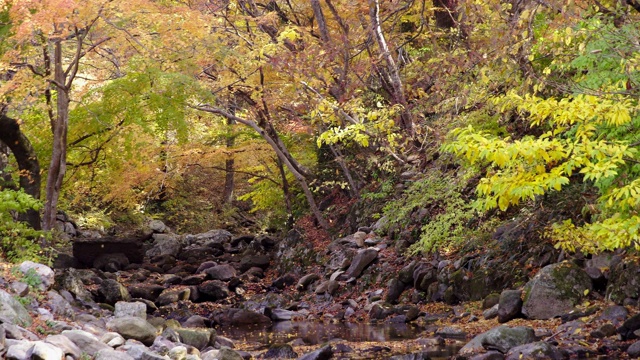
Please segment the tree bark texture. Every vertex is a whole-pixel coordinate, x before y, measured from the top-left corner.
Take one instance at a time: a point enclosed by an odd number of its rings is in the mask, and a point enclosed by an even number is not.
[[[55,120],[52,124],[53,141],[51,162],[49,166],[47,181],[45,189],[46,193],[46,198],[43,217],[43,230],[52,230],[56,224],[57,207],[62,183],[66,170],[67,137],[68,129],[69,103],[69,88],[66,84],[67,77],[62,67],[62,45],[60,41],[54,42],[54,79],[57,90],[57,101],[56,106],[57,110]]]
[[[409,133],[409,135],[413,135],[413,126],[411,113],[410,113],[398,67],[389,49],[381,26],[379,13],[380,9],[378,0],[369,0],[369,12],[371,24],[371,29],[381,52],[381,56],[384,60],[386,64],[386,71],[391,88],[391,96],[395,103],[403,106],[403,110],[401,113],[400,119],[396,122],[399,127]]]

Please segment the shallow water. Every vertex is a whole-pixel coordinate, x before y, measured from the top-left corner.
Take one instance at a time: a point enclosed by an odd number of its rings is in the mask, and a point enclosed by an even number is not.
[[[255,342],[267,345],[287,342],[300,338],[308,345],[319,344],[334,339],[340,339],[350,342],[379,342],[396,341],[416,338],[423,330],[410,324],[400,323],[383,323],[377,324],[355,323],[341,323],[331,324],[306,321],[284,321],[275,323],[271,327],[253,328],[248,327],[218,329],[219,333],[232,339],[248,342]]]

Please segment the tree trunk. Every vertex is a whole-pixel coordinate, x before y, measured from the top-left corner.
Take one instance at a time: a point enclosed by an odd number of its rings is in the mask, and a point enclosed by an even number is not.
[[[49,166],[46,187],[46,200],[44,208],[44,213],[43,226],[44,230],[52,230],[56,224],[57,207],[62,183],[66,170],[66,159],[69,107],[69,88],[65,83],[66,75],[62,67],[62,45],[59,40],[54,43],[54,78],[57,96],[56,110],[57,110],[55,121],[52,128],[53,134],[53,141],[51,162]]]
[[[408,108],[408,103],[404,91],[402,82],[398,68],[390,52],[382,30],[379,15],[379,0],[369,0],[369,4],[371,27],[373,34],[380,49],[381,55],[386,64],[386,74],[392,90],[391,96],[395,103],[404,106],[400,118],[396,123],[401,129],[406,131],[410,136],[413,135],[413,123],[411,114]]]
[[[235,144],[235,134],[231,133],[226,140],[226,145],[228,153],[227,158],[225,161],[225,183],[224,187],[223,200],[225,204],[231,204],[233,200],[234,189],[235,167],[235,163],[234,154],[232,149]],[[227,119],[227,124],[230,130],[235,123],[234,119]]]
[[[0,114],[0,142],[4,143],[10,149],[14,156],[18,165],[20,172],[20,187],[28,194],[36,199],[40,199],[40,188],[41,184],[40,169],[39,163],[35,152],[28,139],[22,132],[18,123],[15,119],[8,117],[4,114]],[[33,228],[39,230],[41,227],[40,220],[40,216],[37,211],[31,210],[26,213],[26,222]]]
[[[320,5],[319,0],[311,0],[311,6],[313,10],[314,16],[318,24],[319,31],[320,33],[320,37],[324,43],[330,41],[329,33],[324,15],[322,9]]]
[[[286,177],[286,173],[282,162],[278,157],[277,164],[280,174],[282,181],[282,187],[285,203],[287,214],[287,218],[285,226],[287,230],[291,229],[293,226],[293,211],[292,207],[291,200],[290,186]]]

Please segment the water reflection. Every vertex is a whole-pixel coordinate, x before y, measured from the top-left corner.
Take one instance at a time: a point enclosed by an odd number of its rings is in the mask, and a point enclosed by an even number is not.
[[[306,344],[312,345],[322,343],[332,339],[341,339],[351,342],[366,342],[373,341],[382,342],[416,338],[422,329],[410,324],[400,323],[383,323],[379,324],[347,323],[328,324],[308,321],[284,321],[275,323],[271,327],[255,328],[225,328],[217,329],[222,335],[235,340],[240,340],[248,342],[256,342],[267,345],[286,342],[299,338],[303,339]]]

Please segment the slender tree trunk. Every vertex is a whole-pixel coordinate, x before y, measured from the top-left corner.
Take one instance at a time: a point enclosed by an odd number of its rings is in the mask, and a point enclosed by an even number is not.
[[[226,140],[226,145],[228,153],[227,158],[225,161],[225,183],[224,187],[223,200],[225,204],[231,204],[233,200],[234,194],[235,164],[234,154],[232,150],[235,144],[235,134],[230,134]],[[227,126],[231,129],[236,122],[232,119],[227,118]]]
[[[386,64],[386,71],[392,90],[392,97],[396,103],[404,107],[397,125],[402,129],[413,135],[413,126],[412,117],[408,107],[408,103],[404,92],[403,85],[398,68],[390,52],[383,33],[380,21],[379,12],[379,0],[369,0],[371,28],[381,53],[381,56],[384,60]]]
[[[27,137],[23,134],[17,121],[0,113],[0,142],[6,144],[13,154],[20,170],[20,187],[28,194],[36,199],[40,199],[40,189],[41,185],[40,168],[36,153]],[[33,229],[41,229],[40,217],[39,212],[31,210],[26,213],[26,219],[28,223]]]
[[[311,0],[311,6],[313,10],[315,19],[318,24],[319,31],[320,33],[320,37],[324,43],[330,41],[329,33],[326,22],[319,0]]]
[[[53,128],[53,142],[51,162],[49,168],[46,186],[46,200],[44,208],[44,213],[43,226],[44,230],[51,230],[55,227],[57,208],[62,183],[66,170],[66,159],[69,105],[69,87],[65,84],[66,76],[62,67],[62,45],[60,41],[54,42],[54,79],[57,90],[57,101],[56,105],[57,111]]]
[[[285,226],[286,226],[287,230],[293,227],[293,213],[291,199],[290,186],[286,177],[286,173],[282,162],[278,157],[277,164],[280,174],[282,181],[282,187],[285,203],[287,214],[287,218]]]

